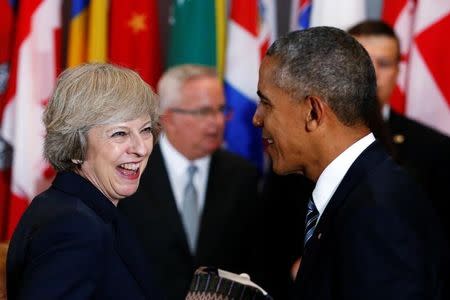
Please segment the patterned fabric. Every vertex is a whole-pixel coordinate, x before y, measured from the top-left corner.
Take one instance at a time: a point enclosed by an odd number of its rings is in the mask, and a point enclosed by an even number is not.
[[[306,248],[307,242],[309,241],[313,234],[316,226],[317,220],[319,216],[319,213],[314,203],[312,196],[311,196],[308,203],[306,218],[305,223],[304,247]]]
[[[262,291],[255,287],[237,282],[226,278],[220,277],[217,268],[201,267],[195,272],[186,300],[273,300],[271,296],[262,292]]]

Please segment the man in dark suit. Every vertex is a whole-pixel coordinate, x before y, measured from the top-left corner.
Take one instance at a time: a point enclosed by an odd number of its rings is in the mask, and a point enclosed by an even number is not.
[[[225,122],[230,115],[225,103],[221,82],[212,68],[195,65],[181,65],[168,70],[162,77],[158,85],[158,90],[161,100],[163,136],[152,154],[147,171],[143,174],[140,186],[136,194],[120,203],[120,208],[133,224],[143,245],[156,268],[157,279],[169,299],[179,300],[185,297],[195,270],[199,266],[213,266],[237,273],[246,272],[252,276],[253,249],[260,231],[257,191],[258,174],[257,169],[241,158],[221,149]],[[195,206],[192,210],[187,204],[193,197]],[[190,175],[188,168],[195,174]]]
[[[430,197],[444,227],[449,241],[450,241],[450,186],[449,181],[450,159],[450,138],[429,127],[423,125],[392,110],[389,104],[392,93],[396,84],[399,71],[400,55],[400,42],[393,29],[387,24],[378,20],[368,20],[351,27],[348,32],[360,42],[368,52],[374,65],[377,77],[377,93],[390,140],[394,157],[398,163],[405,167],[422,185]]]
[[[273,162],[273,170],[279,174],[301,173],[314,182],[315,186],[310,199],[305,224],[304,251],[291,299],[447,299],[446,289],[448,285],[448,249],[430,203],[425,194],[410,176],[392,160],[370,130],[379,113],[379,106],[376,97],[376,77],[369,55],[357,41],[344,31],[330,27],[315,27],[306,30],[292,32],[278,39],[269,49],[261,64],[258,85],[259,103],[253,119],[254,126],[262,128],[263,142]]]

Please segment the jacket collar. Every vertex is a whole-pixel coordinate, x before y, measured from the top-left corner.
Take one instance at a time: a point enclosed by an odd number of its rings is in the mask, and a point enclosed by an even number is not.
[[[59,172],[52,184],[54,188],[55,188],[78,198],[99,215],[105,222],[109,223],[116,219],[118,214],[116,206],[89,181],[83,177],[73,172]]]

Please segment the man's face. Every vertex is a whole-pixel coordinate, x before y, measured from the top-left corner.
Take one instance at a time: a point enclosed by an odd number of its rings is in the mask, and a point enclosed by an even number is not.
[[[369,54],[375,68],[377,79],[377,92],[380,103],[381,106],[387,103],[388,104],[392,93],[395,86],[399,70],[399,57],[397,41],[392,37],[380,35],[368,35],[366,36],[359,36],[355,37],[363,46]]]
[[[258,92],[260,99],[257,109],[253,117],[253,122],[254,126],[262,128],[263,142],[266,151],[271,158],[273,170],[278,174],[300,173],[304,173],[305,169],[305,164],[310,158],[308,148],[309,140],[305,128],[305,119],[308,112],[305,102],[301,99],[294,99],[285,91],[274,84],[273,75],[277,67],[277,62],[275,58],[267,56],[262,61],[259,73]]]
[[[222,84],[218,78],[205,76],[187,81],[181,89],[180,102],[173,107],[169,108],[163,120],[164,129],[167,136],[172,145],[181,153],[190,160],[197,159],[209,155],[220,147],[223,141],[224,128],[226,117],[223,112],[225,102]]]

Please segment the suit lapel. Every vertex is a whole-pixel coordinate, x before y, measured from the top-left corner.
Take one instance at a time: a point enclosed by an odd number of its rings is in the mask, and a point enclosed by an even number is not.
[[[351,192],[366,176],[368,172],[388,158],[387,154],[377,140],[362,152],[349,169],[330,200],[321,217],[307,248],[304,253],[298,278],[296,283],[302,287],[306,285],[311,272],[312,272],[319,259],[321,240],[326,239],[334,218],[338,210],[345,202]]]
[[[158,293],[151,284],[156,281],[154,281],[149,271],[150,267],[148,263],[145,259],[145,255],[141,250],[140,246],[137,242],[137,237],[136,237],[126,221],[122,216],[119,215],[113,222],[113,229],[115,233],[115,245],[117,252],[126,266],[130,273],[141,288],[145,293],[146,297],[150,298]]]
[[[58,173],[53,185],[56,189],[62,190],[77,197],[95,212],[103,221],[107,226],[111,226],[112,234],[114,238],[115,248],[130,273],[149,299],[151,295],[156,295],[154,290],[150,285],[153,281],[150,277],[148,265],[144,262],[145,258],[144,254],[140,251],[140,247],[137,243],[137,239],[132,230],[128,227],[127,223],[119,213],[117,208],[96,188],[88,181],[75,173],[69,172]]]
[[[223,219],[231,217],[228,215],[233,206],[233,202],[227,194],[228,189],[223,185],[226,183],[233,180],[229,174],[229,169],[227,165],[223,163],[222,154],[222,150],[219,150],[212,154],[210,166],[205,200],[205,204],[203,210],[197,247],[197,257],[202,257],[203,253],[208,253],[209,249],[209,245],[208,241],[215,240],[211,235],[219,234],[222,230],[222,228],[217,227],[227,223]]]
[[[151,191],[155,194],[154,201],[157,201],[158,210],[154,211],[160,215],[154,217],[158,219],[162,217],[161,214],[166,218],[167,225],[176,237],[179,242],[180,247],[188,254],[190,254],[187,238],[181,218],[180,214],[177,207],[174,194],[170,182],[167,169],[165,165],[163,156],[159,146],[156,146],[154,152],[152,153],[150,162],[151,166],[151,178],[145,181],[151,183]]]

